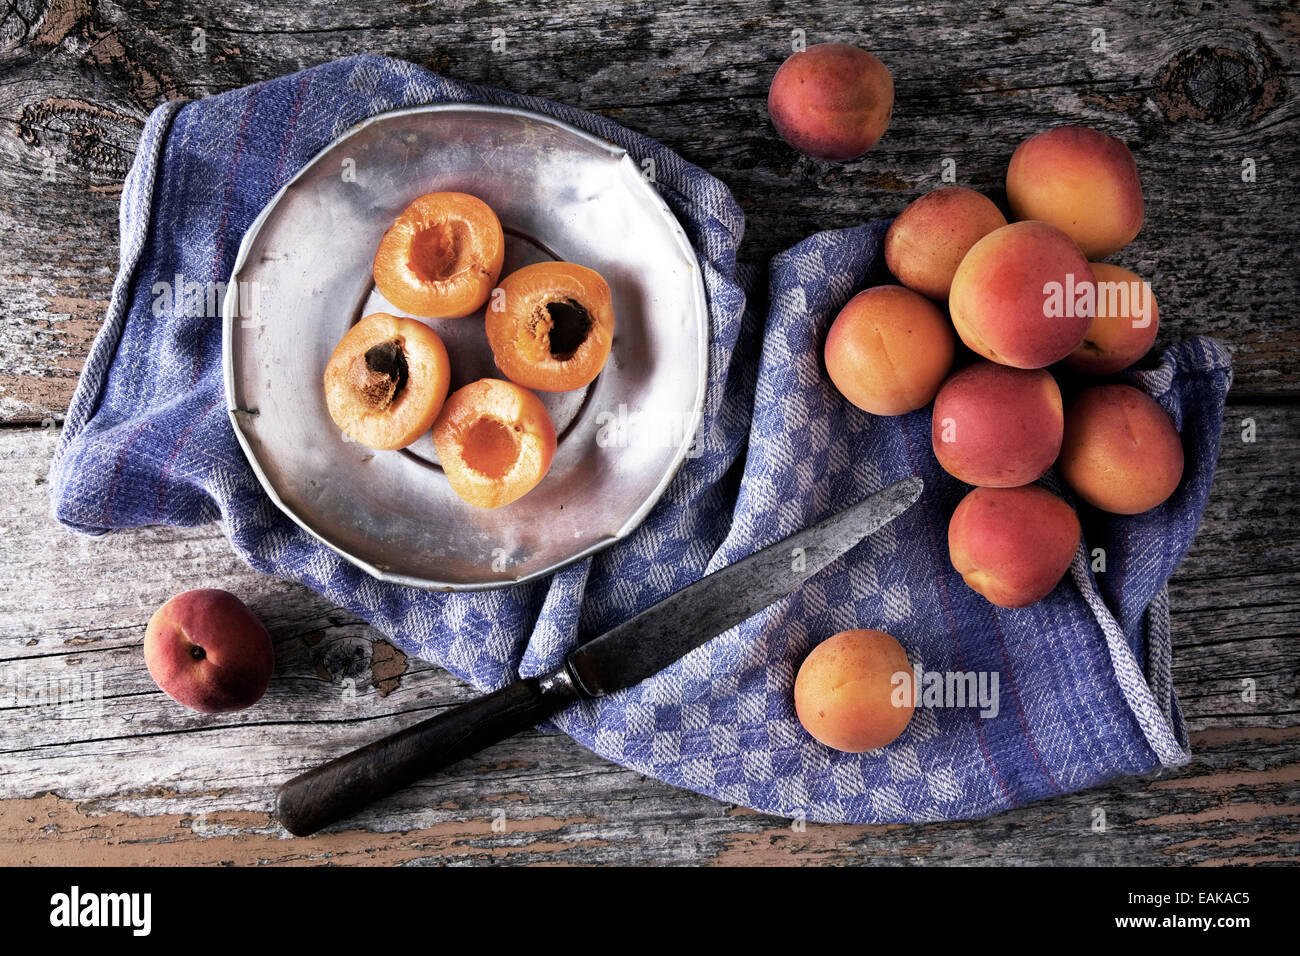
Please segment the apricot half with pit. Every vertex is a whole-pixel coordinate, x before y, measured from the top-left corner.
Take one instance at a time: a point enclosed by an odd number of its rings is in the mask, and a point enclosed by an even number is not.
[[[483,306],[497,281],[504,261],[504,234],[497,216],[485,202],[469,194],[454,192],[436,192],[420,196],[409,205],[383,236],[375,257],[373,269],[375,284],[382,295],[397,308],[420,317],[451,318],[467,316]]]
[[[325,369],[324,384],[327,406],[332,419],[348,437],[373,449],[390,450],[406,447],[429,430],[443,406],[450,385],[450,365],[447,350],[436,332],[418,320],[378,313],[367,316],[350,329],[336,347]]]
[[[480,379],[459,389],[449,397],[432,430],[437,453],[452,490],[470,505],[490,509],[507,505],[531,491],[547,473],[556,449],[556,432],[542,401],[529,390],[500,379]]]
[[[609,285],[595,270],[574,263],[553,261],[533,264],[512,272],[501,283],[486,314],[486,332],[497,366],[508,379],[522,386],[545,391],[567,391],[587,386],[599,373],[610,355],[615,321]]]

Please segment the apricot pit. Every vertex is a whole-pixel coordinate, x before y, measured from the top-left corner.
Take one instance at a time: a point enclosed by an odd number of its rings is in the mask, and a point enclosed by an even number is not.
[[[326,367],[324,379],[327,407],[332,419],[348,437],[373,449],[388,450],[406,447],[429,430],[442,407],[450,385],[450,365],[446,348],[435,332],[419,320],[379,313],[367,316],[350,329],[336,347]]]
[[[615,321],[609,285],[595,270],[570,262],[541,262],[517,270],[506,277],[486,314],[486,333],[497,365],[509,380],[525,387],[553,392],[573,390],[588,385],[599,373],[610,355]]]

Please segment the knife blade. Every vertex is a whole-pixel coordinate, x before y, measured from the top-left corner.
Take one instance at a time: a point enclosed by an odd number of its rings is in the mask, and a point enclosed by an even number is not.
[[[330,761],[289,780],[277,792],[277,810],[281,824],[292,834],[306,836],[437,770],[537,724],[579,700],[600,697],[639,683],[708,641],[774,603],[911,506],[923,491],[921,479],[913,477],[896,483],[821,521],[701,578],[570,653],[562,666],[547,674],[518,681]]]

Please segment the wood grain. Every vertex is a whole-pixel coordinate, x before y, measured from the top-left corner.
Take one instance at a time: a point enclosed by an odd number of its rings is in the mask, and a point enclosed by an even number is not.
[[[471,862],[562,863],[1294,863],[1300,856],[1300,607],[1300,553],[1297,263],[1297,69],[1300,16],[1289,1],[1107,5],[1030,2],[1005,10],[968,3],[722,2],[354,2],[343,6],[218,0],[199,9],[141,0],[4,0],[0,5],[0,366],[0,628],[0,863],[435,864]],[[598,758],[564,736],[526,733],[374,807],[347,825],[306,840],[290,840],[269,815],[273,788],[294,772],[473,695],[441,669],[402,654],[370,628],[304,588],[253,573],[234,556],[218,527],[144,529],[93,539],[67,535],[49,519],[45,476],[61,419],[109,298],[117,260],[117,200],[145,118],[163,100],[201,97],[360,52],[390,53],[454,77],[567,101],[654,136],[727,182],[749,221],[741,258],[758,264],[812,232],[896,214],[913,196],[939,185],[945,159],[955,163],[957,182],[1000,195],[1005,163],[1021,138],[1052,125],[1079,121],[1119,135],[1134,149],[1144,180],[1148,219],[1139,240],[1114,258],[1152,280],[1162,310],[1161,342],[1202,332],[1219,336],[1234,352],[1236,375],[1215,492],[1194,546],[1172,583],[1174,675],[1193,734],[1191,766],[1041,803],[983,821],[922,826],[794,826],[650,780]],[[277,673],[265,701],[241,714],[201,717],[170,703],[146,675],[140,648],[146,619],[172,593],[203,585],[239,592],[273,631]],[[863,160],[835,165],[801,158],[775,138],[766,117],[765,90],[798,29],[808,41],[855,41],[879,54],[897,78],[896,116],[883,142]],[[1242,441],[1243,419],[1255,421],[1256,441]],[[504,30],[506,53],[493,53],[494,30]]]
[[[1300,684],[1295,650],[1300,608],[1300,505],[1296,503],[1297,458],[1292,444],[1300,413],[1291,406],[1240,406],[1227,423],[1215,492],[1195,543],[1172,585],[1174,675],[1193,736],[1194,761],[1188,767],[1051,800],[983,821],[916,826],[807,826],[803,828],[665,785],[602,760],[563,736],[532,732],[503,743],[370,809],[351,822],[306,840],[289,840],[270,815],[274,787],[300,770],[472,696],[474,691],[430,664],[403,656],[373,630],[304,588],[256,574],[236,560],[217,527],[140,529],[93,539],[65,534],[49,517],[44,485],[55,429],[0,429],[0,536],[6,550],[0,614],[0,862],[335,864],[487,862],[549,863],[772,863],[924,862],[1241,864],[1300,859]],[[253,709],[229,715],[198,716],[168,701],[147,676],[140,647],[147,618],[171,593],[193,586],[222,586],[242,595],[270,629],[276,644],[277,670],[267,696]],[[1255,420],[1255,442],[1241,441],[1243,418]],[[1106,831],[1094,832],[1095,810],[1105,810]],[[1254,681],[1254,700],[1243,699],[1244,680]]]
[[[110,294],[117,253],[116,201],[148,111],[167,98],[205,96],[353,53],[374,52],[403,57],[458,78],[557,99],[598,112],[659,139],[728,182],[749,219],[742,257],[758,264],[814,231],[896,214],[915,195],[939,185],[943,161],[955,161],[957,181],[998,195],[1010,151],[1026,136],[1050,125],[1081,121],[1117,134],[1133,147],[1144,178],[1149,219],[1139,239],[1115,258],[1152,280],[1161,308],[1164,340],[1200,332],[1220,336],[1235,352],[1239,399],[1300,396],[1294,355],[1300,340],[1297,261],[1297,54],[1300,18],[1286,1],[1110,6],[1030,2],[1005,11],[952,1],[923,8],[896,0],[862,7],[842,0],[764,5],[714,2],[390,3],[373,0],[317,8],[283,0],[218,0],[198,10],[136,0],[110,5],[83,0],[9,0],[0,10],[0,236],[9,255],[0,271],[0,421],[30,423],[62,415]],[[801,158],[774,136],[764,109],[768,81],[790,49],[793,30],[803,30],[809,43],[832,39],[860,42],[880,55],[894,72],[898,93],[894,121],[882,143],[862,160],[838,165]],[[494,30],[505,31],[505,53],[493,53]],[[1245,160],[1255,163],[1255,182],[1241,181]]]

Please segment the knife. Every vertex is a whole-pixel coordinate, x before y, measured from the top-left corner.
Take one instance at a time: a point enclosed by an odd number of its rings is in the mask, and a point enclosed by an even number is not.
[[[277,792],[277,809],[280,823],[293,835],[306,836],[427,775],[539,723],[579,700],[598,698],[637,684],[784,596],[908,508],[919,498],[924,484],[914,476],[898,482],[820,522],[703,577],[571,652],[560,667],[544,675],[520,680],[321,765],[287,781]]]

